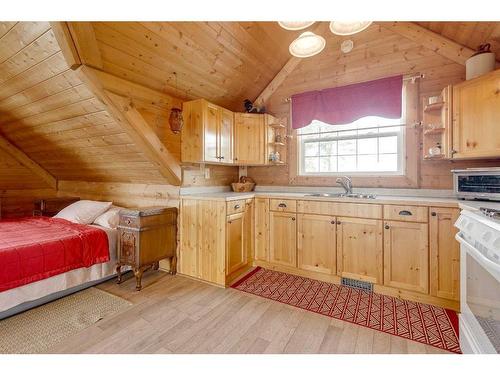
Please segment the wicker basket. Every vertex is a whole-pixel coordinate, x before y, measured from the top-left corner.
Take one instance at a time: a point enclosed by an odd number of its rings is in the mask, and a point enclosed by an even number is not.
[[[238,183],[233,183],[231,184],[233,192],[249,192],[253,190],[255,186],[255,183],[247,182],[243,183],[237,182]]]

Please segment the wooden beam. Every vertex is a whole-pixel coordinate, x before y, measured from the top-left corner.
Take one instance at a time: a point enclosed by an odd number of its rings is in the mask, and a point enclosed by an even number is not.
[[[260,107],[265,105],[270,98],[274,93],[282,84],[285,80],[295,69],[300,63],[303,59],[298,57],[292,56],[288,60],[281,69],[259,95],[254,101],[255,105]],[[315,33],[321,33],[325,28],[325,23],[321,22],[311,30]]]
[[[378,24],[387,29],[392,31],[425,47],[450,60],[465,66],[466,61],[474,52],[472,49],[457,43],[441,35],[416,24],[411,22],[379,22]]]
[[[22,151],[2,136],[0,136],[0,148],[11,156],[21,164],[33,172],[38,176],[42,178],[52,189],[57,189],[57,179],[44,169],[38,164],[30,158]]]
[[[78,53],[79,58],[82,64],[88,65],[97,68],[102,69],[103,65],[101,57],[101,54],[95,34],[94,29],[91,22],[67,22],[67,26],[76,50]]]
[[[123,96],[115,94],[104,87],[96,70],[83,65],[76,70],[80,78],[94,94],[102,102],[106,105],[108,111],[117,122],[131,138],[136,145],[159,169],[162,175],[173,185],[181,185],[181,168],[179,163],[170,153],[139,112],[134,107],[132,100]]]
[[[69,29],[67,23],[68,22],[50,22],[51,27],[57,41],[65,59],[69,67],[74,70],[78,68],[82,63]]]

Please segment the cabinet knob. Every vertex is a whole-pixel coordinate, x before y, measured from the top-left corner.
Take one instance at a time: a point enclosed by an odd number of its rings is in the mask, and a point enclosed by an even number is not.
[[[438,214],[435,212],[431,212],[431,216],[435,216]]]
[[[342,223],[339,221],[336,222],[338,226],[339,225]]]
[[[385,227],[385,229],[390,229],[390,226],[386,224]]]
[[[234,209],[239,209],[240,207],[239,203],[238,205],[237,203],[234,207]]]
[[[333,220],[329,223],[334,224],[335,224],[335,221]]]
[[[294,221],[297,219],[294,217],[291,218],[293,222]]]
[[[224,160],[224,156],[223,156],[218,157],[222,160],[223,158]]]

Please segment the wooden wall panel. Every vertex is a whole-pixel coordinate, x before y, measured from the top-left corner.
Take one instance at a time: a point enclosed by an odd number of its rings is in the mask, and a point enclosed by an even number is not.
[[[186,187],[207,186],[225,186],[229,185],[233,182],[237,182],[239,176],[238,167],[234,167],[213,165],[205,165],[205,168],[210,169],[210,179],[205,179],[204,171],[202,166],[194,164],[186,164],[182,166],[183,176],[183,181],[182,186]]]
[[[33,209],[35,199],[55,197],[57,193],[55,189],[52,189],[31,189],[9,190],[0,190],[1,210],[1,218],[11,218],[16,217],[31,216]]]
[[[465,78],[465,67],[438,55],[378,25],[373,25],[363,32],[344,38],[327,35],[327,49],[319,55],[303,60],[276,91],[268,103],[268,109],[278,117],[289,118],[290,104],[284,100],[296,93],[346,85],[400,74],[407,75],[423,73],[426,78],[419,80],[420,97],[439,94],[446,85],[462,82]],[[451,169],[485,166],[500,166],[500,161],[491,160],[473,161],[423,161],[419,157],[420,169],[419,182],[421,188],[452,189],[452,180]],[[289,165],[285,166],[249,167],[249,175],[262,185],[287,185],[295,183],[290,179]],[[353,39],[355,48],[349,54],[343,54],[340,50],[340,44],[345,39]],[[319,178],[310,184],[318,186],[335,186],[335,178]],[[290,144],[286,151],[290,152]],[[391,187],[386,185],[382,183],[383,187]],[[289,141],[296,142],[296,138]]]

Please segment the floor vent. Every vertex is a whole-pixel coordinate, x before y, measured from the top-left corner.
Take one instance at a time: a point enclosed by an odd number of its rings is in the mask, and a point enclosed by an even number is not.
[[[352,279],[343,277],[342,280],[341,284],[345,286],[356,288],[368,292],[373,292],[373,284],[369,282]]]

